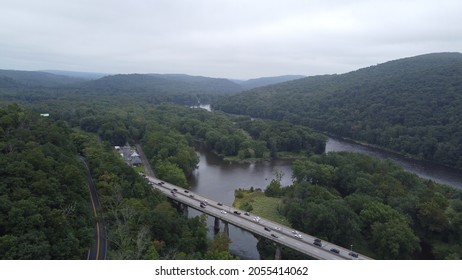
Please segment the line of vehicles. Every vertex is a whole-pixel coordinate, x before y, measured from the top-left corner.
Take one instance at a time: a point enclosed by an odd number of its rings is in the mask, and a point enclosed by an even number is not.
[[[267,226],[262,225],[265,231],[267,231],[272,238],[278,239],[279,237],[273,230],[278,232],[282,232],[284,230],[279,226],[274,226],[274,228]],[[186,194],[184,195],[194,199],[199,200],[199,206],[202,208],[206,208],[209,204],[207,200],[205,199],[200,200],[197,198],[186,189],[182,191]],[[297,230],[292,230],[291,233],[294,238],[301,240],[304,238]],[[313,242],[314,245],[324,249],[324,247],[321,239],[315,238]],[[253,216],[250,220],[256,223],[260,224],[262,220],[259,216]],[[328,250],[335,254],[341,255],[341,251],[337,248],[333,247]],[[356,259],[359,257],[357,253],[351,251],[347,254],[354,259]],[[172,196],[176,197],[178,192],[178,188],[172,188],[170,192]],[[242,213],[237,210],[233,210],[233,214],[239,217]],[[219,201],[215,207],[219,209],[225,206]],[[158,185],[165,187],[165,182],[161,181],[157,183],[154,183]],[[229,213],[225,209],[221,209],[220,213],[224,215]],[[250,212],[244,212],[244,215],[250,217]],[[222,207],[216,207],[220,205]]]

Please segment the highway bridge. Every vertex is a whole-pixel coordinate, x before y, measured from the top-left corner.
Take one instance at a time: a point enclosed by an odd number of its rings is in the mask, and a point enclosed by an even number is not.
[[[146,178],[154,188],[158,189],[168,197],[187,207],[191,207],[209,215],[215,217],[215,228],[221,220],[225,225],[226,232],[229,223],[240,228],[269,239],[280,245],[286,246],[317,259],[340,260],[350,259],[355,260],[367,260],[371,258],[354,252],[350,249],[344,248],[301,232],[269,220],[258,217],[251,213],[244,213],[240,210],[210,199],[187,190],[160,180],[154,177],[145,175]],[[276,255],[276,260],[280,255],[280,246],[277,246]]]

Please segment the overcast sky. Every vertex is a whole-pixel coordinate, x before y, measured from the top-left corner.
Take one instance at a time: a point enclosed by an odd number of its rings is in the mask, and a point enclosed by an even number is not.
[[[291,74],[311,75],[341,73],[399,58],[434,52],[462,52],[462,1],[458,0],[367,0],[318,0],[79,0],[0,0],[0,69],[34,70],[51,69],[113,73],[181,73],[214,77],[239,78],[251,78]]]

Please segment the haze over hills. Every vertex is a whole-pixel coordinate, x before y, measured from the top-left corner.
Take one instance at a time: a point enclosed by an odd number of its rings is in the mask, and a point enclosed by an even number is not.
[[[255,89],[224,98],[213,104],[214,108],[227,112],[288,121],[305,125],[338,136],[351,138],[381,146],[398,152],[460,168],[462,168],[462,97],[462,53],[435,53],[396,60],[344,74],[334,75],[315,76]]]
[[[45,72],[35,71],[4,70],[0,70],[0,78],[7,78],[11,79],[9,83],[14,82],[16,86],[37,87],[57,87],[80,83],[85,81],[84,79],[63,75],[59,75]],[[0,80],[0,87],[3,86],[3,82],[7,82],[4,80]]]
[[[68,86],[90,88],[94,86],[98,88],[105,87],[122,90],[134,89],[139,90],[150,90],[155,89],[159,90],[170,89],[174,87],[171,82],[175,82],[178,87],[194,92],[196,91],[213,92],[222,94],[227,93],[234,93],[254,88],[288,81],[305,77],[300,75],[290,75],[271,77],[267,77],[245,80],[234,80],[223,78],[215,78],[199,76],[193,76],[185,74],[159,74],[155,73],[145,74],[111,74],[91,72],[86,72],[55,70],[29,71],[11,70],[0,70],[0,87],[4,87],[8,88],[25,86],[30,87],[53,87]]]
[[[298,79],[306,77],[307,76],[299,75],[282,75],[284,76],[266,77],[258,78],[246,80],[232,80],[236,83],[240,85],[246,90],[259,87],[275,84],[284,82]]]
[[[93,80],[98,79],[111,74],[106,73],[86,72],[74,71],[54,70],[40,70],[40,72],[44,72],[53,74],[83,79],[86,80]]]

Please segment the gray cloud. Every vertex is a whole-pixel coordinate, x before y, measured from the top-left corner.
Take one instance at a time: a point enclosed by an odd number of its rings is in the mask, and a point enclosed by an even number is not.
[[[216,77],[245,78],[274,75],[293,74],[309,75],[344,72],[394,59],[431,52],[460,51],[462,46],[462,28],[458,14],[462,9],[462,2],[446,0],[437,1],[415,0],[368,1],[248,0],[159,0],[153,1],[63,0],[34,1],[30,0],[3,0],[0,15],[0,68],[29,70],[52,69],[117,73],[183,73]]]

